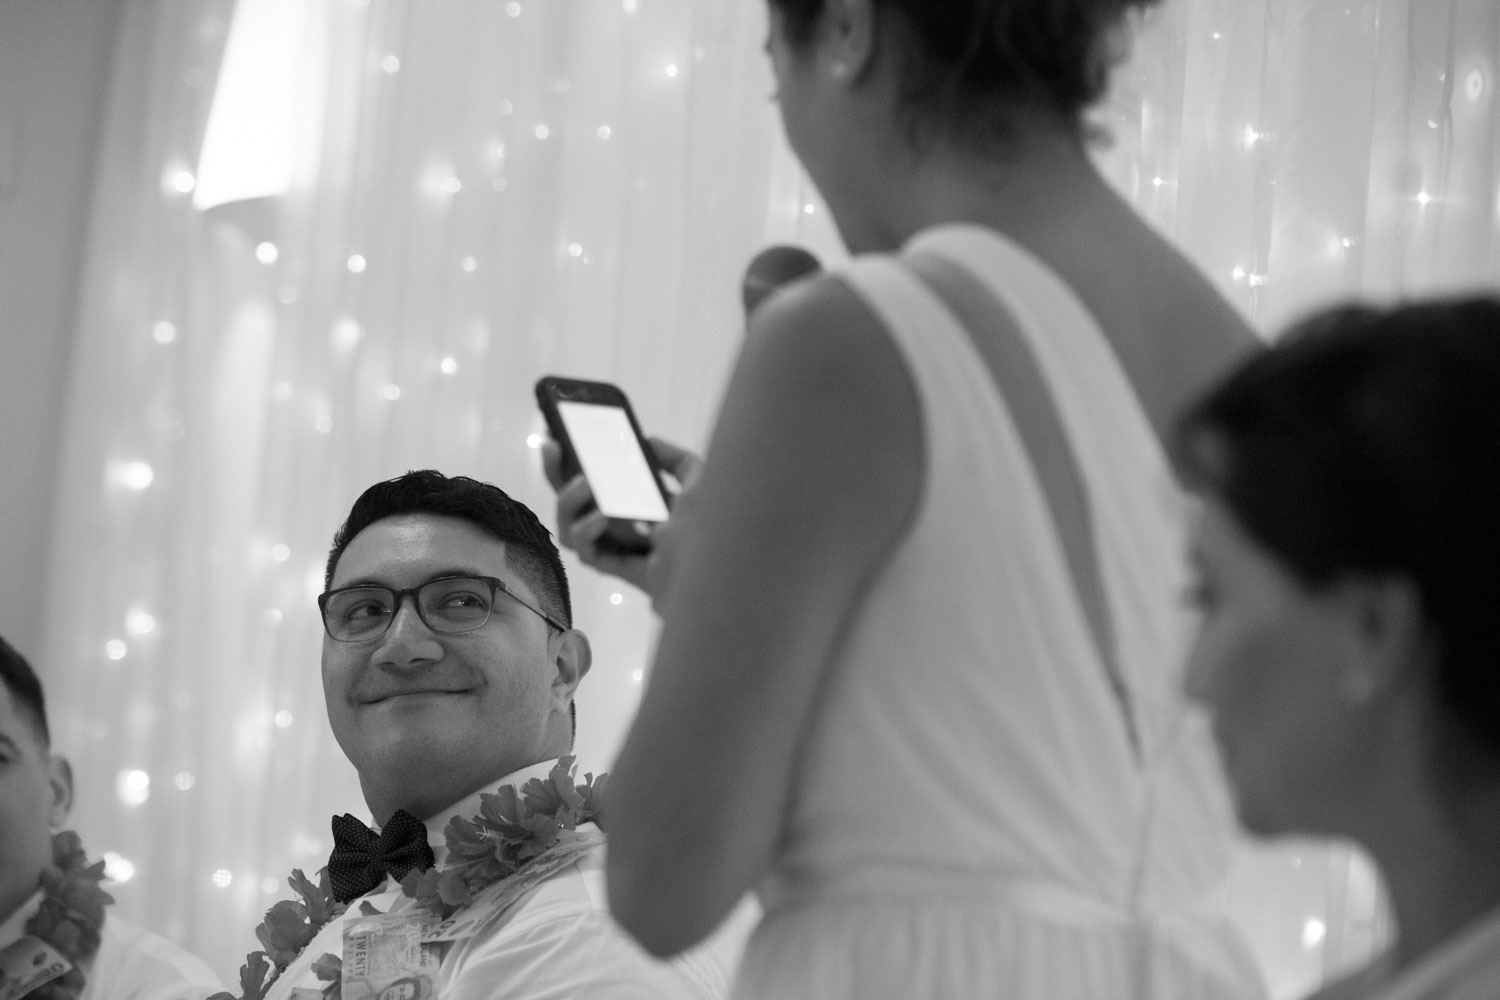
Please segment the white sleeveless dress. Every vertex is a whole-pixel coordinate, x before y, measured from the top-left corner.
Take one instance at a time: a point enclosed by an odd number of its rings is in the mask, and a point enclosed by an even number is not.
[[[955,224],[920,233],[899,257],[856,258],[842,276],[880,318],[904,357],[920,402],[926,463],[914,523],[856,614],[815,712],[772,872],[761,888],[765,913],[748,946],[734,995],[741,1000],[796,998],[993,998],[1007,1000],[1239,1000],[1263,995],[1255,963],[1218,906],[1234,821],[1204,726],[1186,717],[1178,691],[1190,622],[1182,607],[1184,504],[1152,428],[1093,317],[1060,278],[1016,245],[989,230]],[[1035,368],[1006,371],[1009,378],[1039,379],[1059,436],[1028,444],[1069,450],[1093,540],[1082,573],[1090,572],[1103,609],[1091,618],[1025,439],[1035,414],[1018,422],[963,323],[1004,311],[1023,336],[1013,342]]]

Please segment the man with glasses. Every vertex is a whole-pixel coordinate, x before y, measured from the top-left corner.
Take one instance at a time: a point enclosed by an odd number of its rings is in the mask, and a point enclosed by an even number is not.
[[[588,640],[572,626],[568,583],[556,548],[533,512],[492,485],[428,470],[373,485],[357,500],[333,542],[320,607],[325,627],[322,667],[327,712],[336,739],[356,769],[378,834],[351,817],[334,817],[336,845],[328,869],[335,898],[349,904],[348,916],[326,926],[274,984],[268,1000],[323,986],[312,965],[326,953],[342,956],[346,978],[372,939],[363,930],[385,919],[387,939],[414,940],[428,933],[413,899],[398,884],[413,871],[450,869],[444,830],[453,819],[460,828],[487,807],[483,795],[546,777],[571,748],[575,721],[573,696],[592,659]],[[723,994],[724,974],[706,951],[666,963],[648,956],[616,926],[607,909],[598,841],[574,836],[569,855],[546,854],[509,877],[527,888],[507,901],[493,889],[452,915],[479,929],[457,940],[390,949],[389,984],[432,974],[439,1000],[491,998],[704,998]]]

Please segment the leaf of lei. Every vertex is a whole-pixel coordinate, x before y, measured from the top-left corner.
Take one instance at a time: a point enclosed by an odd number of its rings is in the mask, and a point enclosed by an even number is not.
[[[69,972],[27,994],[33,1000],[73,1000],[84,990],[85,980],[81,967],[98,950],[106,906],[114,901],[98,884],[105,878],[103,861],[89,865],[79,837],[74,831],[61,831],[52,838],[52,865],[42,871],[39,881],[44,897],[37,911],[25,924],[24,932],[51,945],[75,966]]]
[[[559,759],[546,778],[529,780],[520,792],[508,784],[481,796],[480,814],[470,819],[454,817],[444,830],[450,861],[443,869],[409,873],[400,883],[403,894],[414,900],[414,909],[446,918],[488,886],[515,872],[528,860],[545,852],[581,823],[600,821],[607,774],[586,774],[583,784],[574,784],[575,760],[569,756]],[[269,987],[328,923],[342,915],[348,906],[333,899],[328,872],[323,869],[315,886],[300,869],[294,869],[287,881],[302,901],[286,900],[273,905],[255,933],[267,951],[250,953],[241,969],[241,997],[219,992],[208,1000],[262,1000]],[[325,996],[338,1000],[339,987],[337,981],[324,989]],[[361,901],[361,912],[370,912],[367,901]],[[338,958],[327,954],[319,962]]]

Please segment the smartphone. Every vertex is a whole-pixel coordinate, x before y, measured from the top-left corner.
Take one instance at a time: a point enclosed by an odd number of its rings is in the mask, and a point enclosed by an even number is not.
[[[644,438],[626,395],[617,386],[607,383],[545,375],[535,385],[536,398],[551,435],[561,448],[563,477],[569,478],[581,471],[590,485],[597,508],[610,519],[609,527],[598,543],[603,549],[626,553],[650,552],[652,532],[669,517],[669,498],[655,454]]]

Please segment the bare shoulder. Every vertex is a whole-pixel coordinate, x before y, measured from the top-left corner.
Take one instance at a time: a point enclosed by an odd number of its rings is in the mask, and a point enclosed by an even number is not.
[[[1076,243],[1050,261],[1083,301],[1109,341],[1159,435],[1168,436],[1179,413],[1261,345],[1262,341],[1247,321],[1202,272],[1177,249],[1133,214],[1097,228],[1087,243]]]

